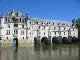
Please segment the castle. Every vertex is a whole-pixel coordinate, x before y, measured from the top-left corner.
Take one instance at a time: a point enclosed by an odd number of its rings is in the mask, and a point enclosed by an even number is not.
[[[44,22],[44,19],[36,19],[29,17],[31,16],[26,15],[26,16],[22,13],[20,12],[12,11],[10,12],[4,16],[0,16],[0,41],[2,45],[8,45],[12,46],[15,39],[18,43],[16,44],[20,45],[29,44],[33,44],[34,43],[34,39],[37,38],[37,40],[42,41],[40,40],[44,37],[47,37],[49,41],[50,40],[52,43],[52,38],[55,37],[59,37],[59,36],[63,38],[63,37],[67,37],[67,38],[71,36],[72,37],[76,37],[77,39],[78,35],[78,30],[74,24],[72,27],[72,24],[62,23],[64,22],[59,22],[52,20],[54,21],[51,21],[47,20],[49,21],[45,20]]]

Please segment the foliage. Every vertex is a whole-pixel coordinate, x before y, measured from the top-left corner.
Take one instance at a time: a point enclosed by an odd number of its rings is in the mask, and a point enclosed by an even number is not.
[[[80,25],[80,19],[79,17],[76,21],[76,24]]]

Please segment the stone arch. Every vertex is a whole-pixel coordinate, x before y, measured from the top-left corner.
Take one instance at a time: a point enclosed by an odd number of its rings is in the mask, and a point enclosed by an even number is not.
[[[78,42],[78,38],[74,37],[72,37],[72,42]]]
[[[41,43],[46,44],[48,44],[48,38],[46,37],[42,37],[41,42]]]
[[[58,37],[53,37],[52,39],[52,43],[59,43],[59,41]]]
[[[68,43],[69,41],[67,37],[63,37],[62,40],[63,43]]]
[[[37,39],[38,38],[34,37],[34,44],[37,44]]]

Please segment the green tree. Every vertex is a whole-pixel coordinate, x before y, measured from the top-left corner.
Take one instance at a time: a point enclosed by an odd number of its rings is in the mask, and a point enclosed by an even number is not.
[[[79,18],[77,19],[76,20],[76,26],[78,29],[78,38],[80,38],[80,18]]]

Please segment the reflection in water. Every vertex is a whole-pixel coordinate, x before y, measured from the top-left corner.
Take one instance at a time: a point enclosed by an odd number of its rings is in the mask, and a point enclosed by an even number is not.
[[[80,59],[79,55],[80,57],[80,46],[76,44],[68,44],[70,45],[66,44],[60,44],[58,45],[51,45],[53,46],[49,45],[36,45],[33,47],[17,47],[19,48],[12,47],[8,47],[0,48],[0,60],[79,60]]]

